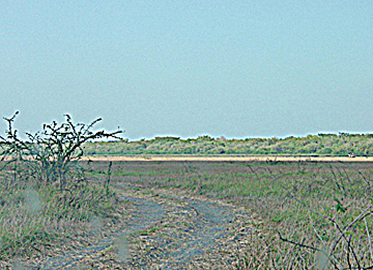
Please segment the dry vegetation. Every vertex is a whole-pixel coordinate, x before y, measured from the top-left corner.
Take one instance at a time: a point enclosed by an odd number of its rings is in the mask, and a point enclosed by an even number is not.
[[[110,133],[103,131],[91,132],[92,127],[101,119],[94,120],[90,125],[73,123],[70,116],[66,114],[66,121],[60,125],[55,122],[43,125],[42,131],[33,134],[26,133],[27,139],[25,140],[19,137],[18,132],[13,125],[18,111],[11,118],[4,118],[8,125],[5,137],[0,136],[1,157],[0,168],[0,194],[1,198],[0,233],[0,260],[3,267],[8,266],[13,259],[25,260],[47,255],[53,250],[64,249],[66,244],[70,241],[70,245],[76,242],[70,239],[76,239],[83,236],[89,232],[89,223],[96,218],[110,220],[114,219],[113,213],[117,211],[116,207],[118,201],[114,192],[109,189],[109,180],[104,186],[93,183],[86,177],[85,170],[78,162],[83,154],[82,144],[88,140],[103,138],[115,138],[121,131]],[[110,180],[110,167],[109,166],[108,176]]]
[[[140,269],[139,261],[150,267],[165,261],[164,257],[180,244],[189,242],[198,247],[189,235],[191,231],[205,231],[209,225],[198,220],[192,210],[185,210],[187,205],[182,201],[187,198],[212,203],[218,199],[227,203],[236,214],[224,226],[229,234],[215,241],[220,244],[208,252],[196,255],[184,265],[185,269],[330,269],[370,269],[372,260],[371,237],[372,230],[371,187],[370,181],[373,172],[368,163],[299,163],[194,162],[114,162],[111,169],[111,184],[118,192],[109,194],[103,186],[108,176],[108,162],[92,162],[85,165],[86,177],[95,181],[75,193],[61,193],[57,188],[38,187],[11,181],[15,170],[2,170],[2,205],[1,252],[4,265],[11,263],[13,259],[33,261],[42,265],[43,258],[68,252],[72,244],[78,250],[101,238],[126,228],[137,218],[138,223],[143,223],[147,216],[138,217],[136,206],[132,212],[130,205],[122,200],[120,196],[155,201],[166,210],[168,215],[155,220],[146,227],[134,230],[122,244],[113,238],[112,245],[87,257],[84,261],[101,269],[117,266],[121,269]],[[118,262],[122,245],[128,245],[125,250],[127,258],[127,268]],[[239,208],[251,214],[240,214]],[[100,226],[93,225],[98,219]],[[179,216],[184,210],[186,215]]]
[[[18,269],[23,265],[41,269],[65,269],[69,267],[108,269],[148,269],[163,267],[170,269],[373,269],[373,250],[371,237],[373,225],[372,167],[370,163],[316,162],[305,161],[291,162],[281,162],[277,160],[234,162],[193,162],[189,161],[169,162],[154,161],[112,162],[87,162],[79,161],[83,155],[83,143],[89,140],[102,137],[115,137],[118,132],[110,133],[89,131],[96,122],[89,125],[74,124],[68,115],[64,124],[43,125],[43,132],[28,135],[28,141],[21,140],[13,127],[14,117],[4,119],[8,122],[8,131],[5,137],[1,137],[2,157],[0,168],[0,267],[7,269]]]
[[[208,198],[219,198],[236,206],[243,206],[256,214],[256,222],[249,221],[255,232],[250,239],[250,248],[245,248],[240,251],[240,258],[249,268],[307,269],[370,269],[373,259],[370,234],[372,233],[372,191],[371,186],[372,170],[370,164],[356,163],[309,163],[305,162],[291,163],[246,163],[232,162],[221,163],[199,162],[133,162],[129,163],[116,163],[114,169],[118,185],[136,186],[143,191],[153,187],[183,191],[204,196]]]

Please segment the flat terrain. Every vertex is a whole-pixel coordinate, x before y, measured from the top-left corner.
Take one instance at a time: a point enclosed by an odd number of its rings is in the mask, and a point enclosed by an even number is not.
[[[95,237],[84,235],[76,239],[71,239],[70,244],[60,249],[53,248],[21,263],[28,269],[275,269],[317,269],[318,255],[311,249],[300,249],[288,242],[279,240],[279,234],[286,239],[313,247],[333,245],[340,235],[333,223],[323,216],[332,216],[353,238],[347,241],[340,241],[331,255],[338,264],[337,269],[343,269],[347,264],[356,265],[347,251],[353,247],[360,264],[369,267],[373,257],[369,249],[370,233],[366,228],[372,228],[371,203],[373,169],[369,162],[357,162],[359,158],[334,159],[325,161],[294,158],[289,163],[277,158],[260,160],[256,157],[249,162],[243,158],[223,160],[216,158],[136,158],[114,157],[92,158],[93,162],[83,162],[90,181],[100,185],[106,181],[109,161],[113,161],[110,186],[115,190],[120,200],[116,222],[107,228],[99,219],[91,224]],[[347,226],[364,210],[366,215],[352,226]]]

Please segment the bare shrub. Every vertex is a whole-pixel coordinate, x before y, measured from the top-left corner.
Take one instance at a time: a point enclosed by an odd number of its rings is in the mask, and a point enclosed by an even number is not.
[[[43,124],[41,131],[34,133],[25,133],[27,139],[20,138],[18,134],[18,130],[14,128],[13,124],[18,113],[18,110],[11,118],[4,118],[8,125],[5,137],[0,136],[0,145],[3,149],[1,156],[1,161],[7,161],[6,165],[13,164],[14,170],[14,180],[19,176],[20,169],[25,173],[21,175],[25,178],[34,178],[40,184],[58,183],[60,190],[64,190],[68,189],[68,184],[77,184],[85,179],[79,176],[79,170],[74,170],[73,176],[71,173],[76,161],[80,160],[84,153],[83,144],[89,141],[104,138],[108,138],[121,139],[118,135],[124,132],[121,129],[114,132],[107,132],[103,130],[93,132],[92,127],[103,119],[99,118],[89,124],[79,123],[75,124],[70,115],[65,114],[65,122],[58,124],[55,120],[50,124]],[[20,162],[23,167],[21,168]]]

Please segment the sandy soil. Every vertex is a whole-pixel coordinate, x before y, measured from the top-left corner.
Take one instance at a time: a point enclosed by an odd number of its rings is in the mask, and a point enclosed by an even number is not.
[[[243,161],[274,162],[278,161],[283,162],[340,162],[373,162],[373,157],[357,157],[353,158],[345,157],[278,157],[274,156],[258,157],[190,157],[159,157],[155,156],[151,157],[137,157],[115,156],[104,156],[102,157],[92,156],[90,157],[83,157],[83,161],[89,159],[93,161],[209,161],[213,162],[232,161]]]

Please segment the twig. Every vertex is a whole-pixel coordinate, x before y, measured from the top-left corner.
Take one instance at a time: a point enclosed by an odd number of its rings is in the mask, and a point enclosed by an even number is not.
[[[334,244],[334,245],[331,250],[331,253],[333,253],[333,252],[342,238],[343,238],[345,232],[348,230],[356,223],[360,220],[365,218],[367,216],[373,213],[371,212],[367,213],[372,207],[372,205],[370,205],[357,217],[356,217],[354,221],[353,221],[347,226],[343,229],[343,231],[339,229],[339,230],[341,233],[341,234]],[[330,218],[327,218],[330,220],[336,224],[336,222]]]
[[[280,238],[281,241],[287,242],[299,247],[306,248],[316,251],[322,251],[319,249],[314,247],[299,243],[293,241],[282,237],[281,233],[279,231],[278,234]]]
[[[348,244],[348,252],[347,254],[349,259],[349,251],[350,249],[358,266],[358,269],[361,269],[360,262],[359,264],[359,259],[358,259],[356,254],[353,248],[350,244],[350,240],[348,240],[344,232],[340,227],[337,222],[336,223],[333,219],[329,218],[330,221],[332,221],[337,229],[338,230],[340,231],[341,235],[345,240]],[[351,240],[351,235],[350,238]]]
[[[252,173],[254,173],[258,181],[260,180],[260,179],[256,171],[248,164],[245,165],[250,169]]]
[[[371,257],[371,261],[373,261],[373,257],[372,246],[371,239],[367,223],[366,219],[364,217],[364,220],[366,228],[368,238],[369,242],[369,248]]]
[[[347,252],[347,261],[349,269],[352,269],[352,266],[350,260],[350,249],[351,239],[352,235],[351,234],[347,242],[347,249],[346,254]]]

